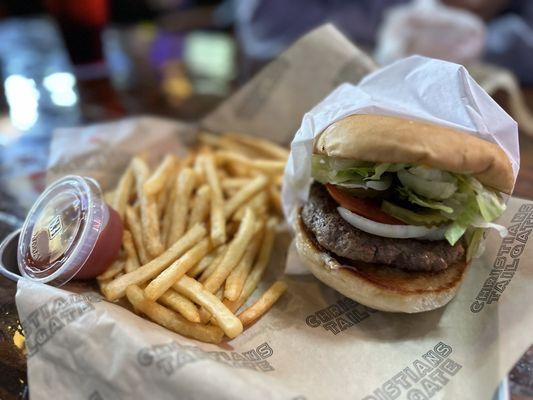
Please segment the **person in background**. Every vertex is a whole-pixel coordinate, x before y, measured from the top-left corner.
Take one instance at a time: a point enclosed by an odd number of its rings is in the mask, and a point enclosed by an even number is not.
[[[411,3],[407,0],[293,0],[289,2],[282,0],[234,0],[234,9],[236,21],[236,31],[246,57],[263,63],[273,58],[299,37],[310,30],[326,22],[332,22],[345,34],[362,48],[369,51],[374,48],[377,42],[377,34],[387,11],[390,7]],[[485,21],[486,29],[484,52],[484,60],[505,67],[514,72],[523,84],[533,84],[533,42],[533,1],[523,0],[443,0],[442,4],[459,8],[477,15]]]

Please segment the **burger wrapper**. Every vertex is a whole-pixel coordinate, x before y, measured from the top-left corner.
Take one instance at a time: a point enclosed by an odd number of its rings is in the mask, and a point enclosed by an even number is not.
[[[528,242],[533,223],[533,202],[512,198],[500,222],[509,228],[510,236],[504,239],[494,234],[489,234],[485,254],[473,263],[456,298],[447,306],[431,312],[413,315],[376,312],[346,298],[307,275],[284,275],[288,290],[271,311],[237,338],[219,345],[205,344],[180,336],[142,318],[122,306],[105,301],[88,285],[75,282],[61,289],[24,280],[19,280],[16,300],[26,339],[30,396],[33,400],[57,398],[101,400],[106,399],[343,399],[348,398],[372,400],[415,399],[489,399],[512,365],[531,343],[533,315],[527,308],[531,303],[533,245]],[[291,102],[307,102],[306,90],[321,84],[323,97],[338,83],[337,78],[346,65],[357,66],[362,73],[370,68],[367,57],[357,64],[360,53],[329,25],[304,37],[207,119],[213,128],[232,122],[257,134],[276,132],[278,140],[288,142],[302,115],[294,114],[294,120],[280,118],[280,125],[272,126],[273,119],[259,110],[252,116],[235,113],[251,88],[272,87],[270,69],[282,60],[287,66],[277,78],[280,90],[262,91],[262,108],[270,111],[287,107],[303,110],[301,105],[287,104],[285,94],[300,90],[302,97],[290,97]],[[51,150],[50,177],[55,178],[68,173],[81,173],[99,178],[106,187],[111,187],[118,178],[120,170],[135,152],[145,152],[156,159],[166,149],[184,151],[194,127],[155,118],[138,118],[97,126],[57,132]],[[296,268],[301,264],[296,254],[288,248],[289,232],[278,234],[266,277],[251,302],[275,279],[282,278],[286,264]],[[113,157],[101,157],[112,148]]]
[[[285,172],[283,190],[283,204],[286,217],[293,222],[299,205],[307,200],[311,180],[311,160],[314,138],[331,124],[347,116],[355,114],[372,114],[396,116],[447,126],[497,144],[504,150],[510,161],[516,179],[520,163],[517,124],[471,77],[465,67],[454,63],[418,56],[412,56],[398,61],[367,76],[357,86],[346,82],[337,88],[303,117],[302,123],[291,144],[291,151]]]

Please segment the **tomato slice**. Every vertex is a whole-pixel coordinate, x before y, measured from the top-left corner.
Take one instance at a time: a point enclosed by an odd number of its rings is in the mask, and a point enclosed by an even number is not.
[[[326,188],[333,199],[341,206],[359,215],[376,222],[392,225],[404,225],[406,224],[402,221],[393,217],[381,210],[379,202],[373,199],[367,198],[358,198],[351,195],[343,189],[331,184],[325,184]]]

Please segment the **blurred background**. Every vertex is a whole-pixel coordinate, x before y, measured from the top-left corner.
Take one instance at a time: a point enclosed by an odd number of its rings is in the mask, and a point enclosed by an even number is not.
[[[517,0],[246,0],[0,0],[0,222],[0,237],[23,219],[26,209],[43,188],[51,133],[57,128],[110,120],[132,115],[153,114],[181,120],[196,121],[211,110],[303,34],[326,22],[332,22],[352,41],[382,64],[416,53],[464,64],[488,92],[520,123],[522,166],[515,194],[533,199],[533,118],[529,111],[533,106],[533,0]],[[0,331],[0,399],[22,398],[25,392],[25,363],[12,339],[19,328],[11,290],[0,290],[0,314],[4,325]],[[533,398],[533,352],[532,348],[510,374],[513,399]]]

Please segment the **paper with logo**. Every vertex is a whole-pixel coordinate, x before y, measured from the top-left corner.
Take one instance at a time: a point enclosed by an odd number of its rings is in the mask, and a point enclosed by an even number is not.
[[[184,338],[138,317],[130,311],[105,301],[85,288],[73,288],[78,294],[24,280],[19,283],[17,303],[26,334],[31,399],[48,399],[60,393],[72,399],[175,399],[326,399],[489,399],[508,370],[530,344],[533,315],[524,310],[531,302],[531,286],[533,270],[528,263],[533,254],[529,238],[533,225],[533,202],[511,199],[501,223],[509,227],[510,236],[502,241],[497,234],[489,235],[485,255],[474,262],[457,297],[447,307],[426,313],[409,315],[375,312],[346,298],[309,276],[287,276],[289,291],[270,312],[238,338],[222,346],[209,345]],[[270,266],[272,275],[282,274],[285,238],[279,238],[277,256]]]
[[[284,275],[285,264],[300,265],[297,255],[289,248],[289,232],[282,232],[278,235],[265,283],[258,290],[257,297],[274,279],[282,277],[288,283],[289,289],[271,311],[237,338],[219,346],[197,342],[170,332],[140,317],[120,305],[106,302],[89,286],[76,284],[60,289],[23,280],[19,281],[16,302],[26,334],[30,396],[34,400],[62,397],[72,399],[283,399],[300,400],[349,398],[371,400],[414,399],[488,399],[507,372],[531,342],[533,315],[526,310],[532,299],[533,268],[528,262],[533,256],[533,247],[528,242],[533,223],[533,202],[512,198],[500,222],[509,228],[510,236],[503,240],[495,233],[488,235],[485,255],[473,263],[458,296],[445,308],[417,315],[388,314],[371,310],[344,297],[309,275]],[[120,143],[126,151],[118,157],[125,165],[133,153],[144,150],[148,155],[160,155],[167,147],[179,152],[189,138],[191,126],[152,118],[140,118],[78,129],[69,135],[60,134],[52,145],[51,177],[81,172],[102,178],[111,185],[121,169],[113,159],[110,166],[99,157],[114,142],[113,135],[120,128]],[[315,78],[310,74],[300,77],[292,71],[284,85],[300,90],[339,70],[336,58],[327,63],[321,62],[318,47],[339,46],[354,55],[353,47],[343,40],[331,43],[323,38],[342,37],[329,26],[311,33],[316,46],[311,53],[292,47],[292,57],[305,60],[316,65]],[[254,123],[257,134],[275,132],[272,120]],[[265,100],[269,108],[285,105],[274,90]],[[322,99],[340,83],[332,80],[323,88]],[[79,145],[80,137],[92,144],[85,149]],[[168,133],[164,139],[154,140],[163,130]],[[301,114],[292,122],[296,128],[301,123]],[[283,140],[288,143],[292,138],[292,133]]]
[[[367,55],[355,46],[332,25],[325,25],[304,36],[262,70],[227,101],[223,102],[219,107],[202,121],[202,126],[213,131],[231,131],[244,132],[251,135],[263,136],[280,143],[288,144],[299,126],[303,115],[320,101],[334,88],[345,82],[357,83],[368,72],[377,68],[375,62]]]
[[[396,62],[367,76],[357,85],[346,83],[338,87],[313,109],[306,113],[291,145],[291,151],[285,172],[283,190],[283,204],[286,217],[291,219],[294,209],[307,200],[311,179],[311,159],[314,138],[331,124],[347,116],[355,114],[373,114],[403,117],[450,127],[497,144],[504,150],[510,160],[516,180],[520,163],[517,123],[470,77],[465,67],[454,63],[418,56],[412,56]]]

